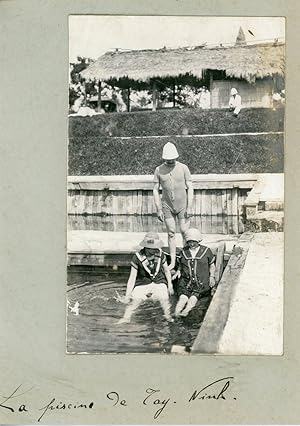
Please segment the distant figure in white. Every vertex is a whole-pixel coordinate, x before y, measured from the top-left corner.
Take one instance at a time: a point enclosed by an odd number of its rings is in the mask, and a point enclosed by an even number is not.
[[[72,107],[72,111],[77,114],[81,106],[83,105],[84,101],[84,96],[85,95],[81,94],[80,95],[75,101]]]
[[[211,95],[208,89],[204,86],[200,89],[200,96],[199,107],[202,109],[209,109],[210,107],[210,103]]]
[[[273,110],[277,109],[276,108],[281,106],[285,104],[285,91],[284,89],[280,91],[280,93],[277,92],[273,94],[272,98],[273,100]]]
[[[164,145],[162,156],[164,163],[156,168],[154,175],[154,187],[153,192],[157,213],[158,219],[165,222],[168,234],[168,241],[170,252],[171,262],[169,266],[170,270],[174,269],[176,260],[176,242],[175,237],[176,225],[175,221],[177,217],[180,231],[185,243],[185,234],[189,227],[189,220],[192,215],[193,189],[191,174],[189,168],[184,164],[180,163],[177,159],[179,155],[174,144],[168,143]],[[162,192],[162,197],[160,197],[159,190],[161,186]]]
[[[234,88],[232,88],[230,93],[229,108],[230,111],[233,111],[233,115],[237,117],[241,109],[241,97],[238,93],[238,91]]]
[[[163,310],[166,321],[173,322],[170,312],[170,308],[169,295],[173,295],[173,287],[171,278],[171,274],[168,268],[166,258],[161,248],[163,244],[158,235],[150,232],[146,234],[143,240],[140,244],[141,250],[136,252],[132,258],[130,275],[127,284],[126,294],[122,302],[128,305],[125,310],[124,316],[118,321],[118,324],[125,323],[129,323],[133,314],[139,306],[145,301],[159,301]]]

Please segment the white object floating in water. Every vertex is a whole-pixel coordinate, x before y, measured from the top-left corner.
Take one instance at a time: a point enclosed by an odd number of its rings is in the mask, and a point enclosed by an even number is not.
[[[68,302],[68,306],[71,312],[75,314],[75,315],[79,315],[79,303],[80,302],[76,301],[73,307],[71,305],[69,301]]]
[[[121,296],[117,290],[115,290],[116,296],[113,296],[113,299],[118,303],[122,303],[126,304],[125,297],[126,296]]]

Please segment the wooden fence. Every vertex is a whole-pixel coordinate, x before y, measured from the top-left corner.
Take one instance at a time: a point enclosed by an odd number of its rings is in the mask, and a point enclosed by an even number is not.
[[[152,215],[156,213],[152,190],[114,190],[104,189],[102,190],[69,190],[68,197],[68,214],[105,215]],[[242,211],[243,205],[249,191],[250,190],[238,188],[229,188],[225,189],[195,189],[194,194],[193,211],[194,215],[210,216],[221,215],[238,216]]]
[[[159,221],[156,216],[144,215],[136,216],[130,215],[112,215],[108,216],[90,215],[68,215],[68,229],[71,230],[105,231],[114,232],[146,232],[150,231],[155,232],[162,233],[166,232],[165,224]],[[244,232],[244,224],[242,218],[239,216],[193,216],[190,220],[190,227],[197,228],[204,234],[239,234]],[[177,223],[175,231],[180,232],[179,228]]]
[[[142,176],[127,176],[70,176],[68,180],[68,214],[73,215],[134,215],[139,216],[154,215],[156,211],[152,192],[153,186],[153,176],[148,175]],[[239,216],[243,210],[244,202],[260,175],[248,174],[239,175],[231,174],[229,175],[193,175],[194,195],[193,214],[198,216]]]

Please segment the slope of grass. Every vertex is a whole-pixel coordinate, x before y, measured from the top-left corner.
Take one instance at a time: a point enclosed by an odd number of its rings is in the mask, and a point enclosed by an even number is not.
[[[89,117],[78,117],[74,116],[69,118],[69,133],[70,137],[117,137],[144,136],[213,134],[282,131],[284,126],[284,109],[280,108],[274,111],[272,109],[260,108],[254,108],[250,109],[243,109],[238,117],[234,117],[230,111],[221,109],[213,110],[184,109],[182,110],[161,110],[154,112],[149,111],[126,113],[112,113]]]
[[[175,137],[157,138],[149,137],[141,139],[135,138],[126,139],[89,136],[71,137],[69,143],[69,175],[93,175],[152,174],[161,161],[162,146],[168,141],[175,143],[180,154],[179,160],[188,165],[192,173],[204,174],[209,173],[276,173],[283,172],[284,149],[283,144],[283,135],[269,135],[245,135],[197,137]]]

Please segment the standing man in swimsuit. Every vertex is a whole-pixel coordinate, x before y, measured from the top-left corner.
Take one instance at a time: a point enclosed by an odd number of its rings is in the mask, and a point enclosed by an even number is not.
[[[157,211],[158,219],[165,222],[168,234],[168,240],[170,252],[171,262],[169,266],[170,270],[174,269],[176,258],[176,242],[175,238],[176,226],[176,217],[178,221],[179,228],[183,238],[183,243],[185,243],[185,235],[189,227],[189,220],[192,215],[193,190],[191,174],[187,166],[177,161],[179,155],[174,144],[168,143],[164,146],[162,156],[164,163],[156,168],[154,175],[154,187],[153,191],[154,199]],[[160,186],[162,190],[162,197],[160,198],[159,190]]]

